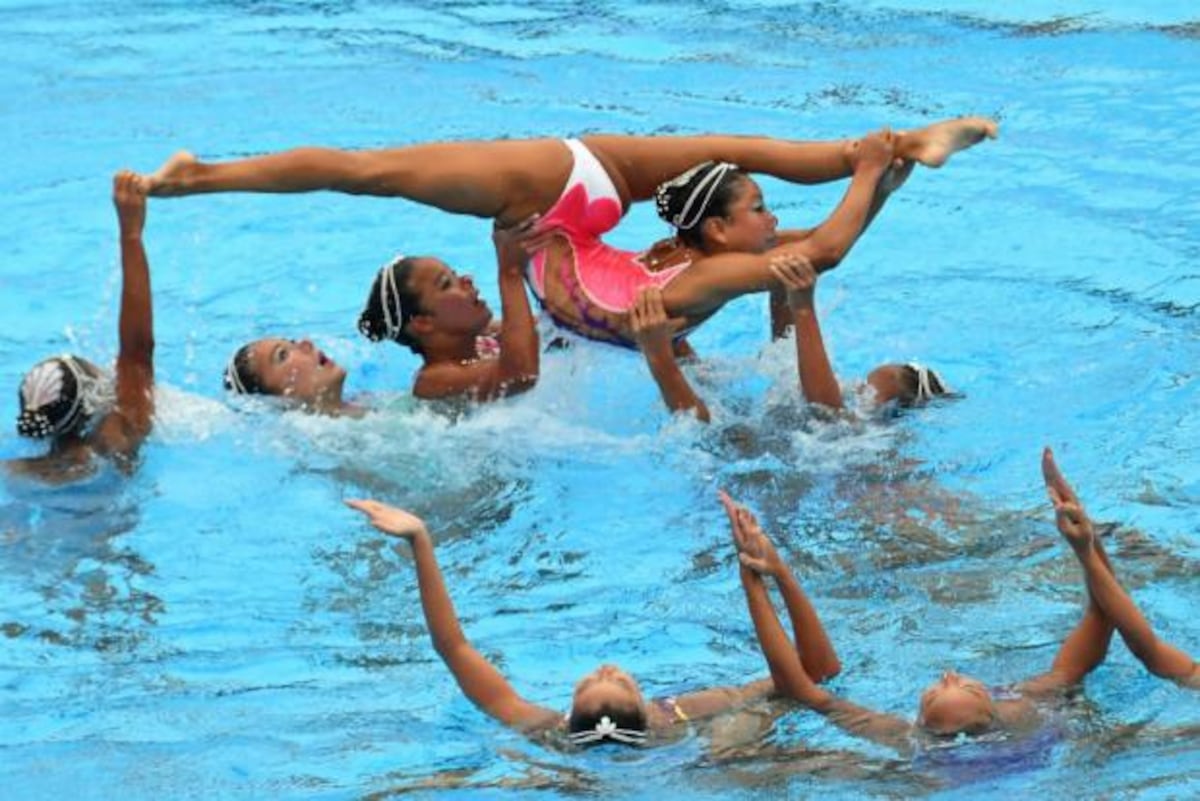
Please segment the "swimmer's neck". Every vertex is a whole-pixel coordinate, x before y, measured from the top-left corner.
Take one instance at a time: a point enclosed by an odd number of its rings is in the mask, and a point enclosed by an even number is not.
[[[480,358],[478,350],[478,335],[474,333],[465,334],[443,334],[430,337],[421,344],[422,348],[425,367],[450,363],[464,364],[472,362]]]

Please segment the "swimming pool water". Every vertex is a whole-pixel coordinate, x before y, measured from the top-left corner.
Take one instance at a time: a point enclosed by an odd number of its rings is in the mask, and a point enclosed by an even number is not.
[[[587,344],[546,355],[535,391],[454,420],[408,399],[414,357],[359,338],[353,325],[374,270],[395,252],[434,253],[471,272],[497,305],[488,224],[393,201],[335,196],[210,196],[150,203],[146,236],[154,284],[160,416],[133,479],[106,474],[67,489],[4,482],[0,498],[0,783],[19,798],[339,798],[459,789],[469,793],[699,797],[960,795],[987,796],[1080,793],[1117,796],[1188,797],[1200,790],[1199,699],[1147,675],[1118,642],[1070,712],[1066,735],[1007,774],[929,769],[842,735],[814,715],[781,707],[764,733],[743,717],[660,750],[557,754],[504,730],[466,702],[428,644],[410,562],[341,505],[342,497],[376,496],[427,516],[466,633],[532,701],[565,709],[574,680],[604,660],[625,665],[655,697],[764,675],[714,491],[723,486],[755,508],[813,596],[846,666],[833,688],[859,702],[909,716],[920,688],[950,665],[1000,685],[1044,671],[1082,604],[1079,576],[1053,528],[1037,474],[1039,447],[1050,443],[1096,518],[1115,522],[1116,566],[1162,634],[1196,655],[1200,501],[1200,272],[1200,169],[1192,134],[1200,104],[1197,13],[1185,3],[924,3],[542,3],[7,3],[0,5],[4,252],[0,276],[0,383],[13,389],[33,361],[68,348],[102,362],[113,358],[119,283],[109,176],[120,166],[150,169],[181,147],[215,160],[313,142],[359,148],[442,138],[723,131],[823,139],[975,112],[998,116],[1003,135],[934,172],[918,171],[818,294],[833,365],[847,383],[881,361],[917,358],[940,369],[967,398],[885,423],[830,428],[806,419],[796,398],[791,344],[766,345],[765,303],[753,298],[730,305],[693,339],[705,361],[692,374],[717,417],[709,428],[668,417],[637,355]],[[226,404],[218,376],[235,346],[260,335],[310,336],[351,369],[349,384],[381,409],[360,422],[273,414]],[[768,200],[786,226],[817,222],[841,191],[765,182]],[[636,248],[665,233],[649,208],[634,210],[614,240]],[[0,457],[37,453],[0,425]],[[0,421],[15,417],[15,390],[0,391]]]

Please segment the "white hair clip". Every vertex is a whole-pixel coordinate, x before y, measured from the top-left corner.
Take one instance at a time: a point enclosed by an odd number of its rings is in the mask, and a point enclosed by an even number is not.
[[[228,362],[225,374],[225,380],[228,389],[231,389],[235,394],[244,395],[249,394],[239,372],[237,364],[237,357],[241,350],[241,348],[233,353]]]
[[[37,409],[61,400],[63,388],[63,373],[59,358],[52,358],[35,365],[25,377],[21,385],[20,392],[22,403],[26,409]]]
[[[611,720],[609,716],[605,715],[598,720],[593,729],[574,732],[568,734],[568,739],[572,744],[579,745],[588,744],[607,739],[620,743],[635,745],[644,743],[647,737],[646,731],[642,730],[620,728]]]
[[[727,162],[716,163],[709,161],[692,168],[674,179],[659,186],[656,192],[656,202],[661,214],[667,214],[667,189],[684,186],[699,172],[711,168],[709,172],[700,179],[692,190],[679,213],[670,218],[671,224],[680,230],[689,230],[698,223],[708,206],[714,193],[727,173],[739,169],[737,165]]]
[[[380,298],[383,311],[386,337],[390,340],[395,341],[403,328],[403,308],[395,275],[395,267],[405,258],[403,254],[399,254],[380,270]],[[394,300],[395,308],[393,313],[392,305],[389,301],[389,295]]]
[[[918,386],[915,402],[922,402],[933,398],[939,395],[948,394],[952,392],[951,388],[947,385],[935,371],[916,362],[911,362],[906,365],[916,373]],[[935,381],[940,391],[935,392],[934,387]]]

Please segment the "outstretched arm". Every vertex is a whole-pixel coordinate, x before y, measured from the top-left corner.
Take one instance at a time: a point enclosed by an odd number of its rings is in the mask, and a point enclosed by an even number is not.
[[[414,386],[414,394],[421,398],[432,399],[470,395],[479,400],[490,400],[527,391],[535,385],[539,376],[539,340],[534,319],[525,288],[523,276],[528,257],[522,244],[525,239],[536,235],[533,230],[534,218],[515,228],[495,228],[493,235],[498,264],[498,281],[501,300],[500,348],[499,357],[492,359],[480,359],[467,364],[443,363],[423,368]]]
[[[1110,630],[1114,625],[1130,650],[1152,674],[1178,682],[1186,686],[1200,688],[1200,669],[1188,654],[1157,637],[1148,621],[1119,582],[1083,505],[1057,467],[1051,450],[1047,447],[1043,454],[1043,471],[1048,492],[1055,508],[1057,523],[1060,531],[1068,541],[1083,569],[1093,603],[1102,611]]]
[[[1088,601],[1083,617],[1064,641],[1048,673],[1025,682],[1020,686],[1023,691],[1033,693],[1054,691],[1078,683],[1106,658],[1113,631],[1113,624],[1096,600],[1090,579],[1087,583]],[[1042,468],[1046,489],[1056,511],[1056,520],[1060,531],[1074,547],[1077,541],[1092,540],[1094,532],[1091,522],[1078,504],[1074,493],[1054,464],[1053,456],[1048,447],[1043,453]]]
[[[703,422],[710,422],[709,410],[703,400],[695,393],[679,365],[672,343],[671,337],[680,321],[668,318],[663,305],[661,290],[656,287],[647,287],[640,291],[630,311],[630,322],[634,337],[646,360],[647,365],[659,388],[664,401],[671,412],[690,411]]]
[[[122,292],[119,319],[119,349],[116,366],[116,406],[99,424],[93,436],[93,444],[99,452],[129,460],[149,433],[154,409],[153,386],[153,320],[149,268],[142,238],[146,214],[146,197],[134,173],[122,170],[113,177],[113,198],[118,214],[122,270]]]
[[[817,612],[786,563],[780,558],[774,545],[761,529],[754,515],[747,509],[737,504],[722,491],[719,496],[729,518],[739,552],[739,561],[760,575],[768,575],[773,578],[783,598],[792,623],[796,649],[806,673],[813,682],[821,682],[836,676],[841,670],[840,661]]]
[[[523,729],[550,728],[562,717],[557,712],[531,703],[520,697],[506,680],[465,638],[434,554],[433,544],[422,520],[407,512],[372,500],[347,500],[347,505],[365,514],[373,526],[384,533],[407,540],[412,548],[424,615],[435,649],[450,670],[465,695],[486,713],[510,726]]]
[[[798,255],[809,260],[818,273],[835,267],[849,251],[862,232],[869,218],[879,182],[892,162],[893,137],[888,132],[865,137],[858,149],[855,171],[845,195],[832,214],[806,237],[779,245],[763,254],[725,253],[698,260],[664,287],[663,295],[667,313],[671,316],[695,317],[711,313],[730,300],[748,293],[766,291],[779,283],[769,267],[778,256]]]
[[[779,257],[771,266],[772,271],[787,290],[787,300],[792,312],[792,321],[795,332],[798,371],[801,389],[807,402],[820,404],[833,409],[844,408],[841,390],[828,358],[816,313],[814,300],[817,275],[810,262],[798,256]]]
[[[779,559],[770,542],[763,534],[752,514],[722,493],[721,499],[729,515],[734,538],[739,551],[740,575],[752,620],[778,692],[790,696],[849,732],[903,752],[910,750],[911,724],[897,717],[878,713],[837,697],[818,686],[811,676],[809,666],[802,662],[780,623],[760,574],[776,575],[782,572]],[[796,608],[803,619],[811,615],[827,648],[827,658],[832,660],[832,673],[836,673],[840,666],[807,599],[797,606],[794,597],[789,603],[789,615]],[[790,590],[781,584],[786,601]],[[793,590],[802,596],[797,584]],[[800,621],[794,619],[793,624],[799,626]],[[820,648],[809,649],[821,653]]]
[[[915,162],[896,158],[877,183],[867,217],[859,236],[865,233],[892,193],[899,189],[905,182],[913,170]],[[793,317],[795,310],[790,301],[790,287],[785,284],[770,287],[770,300],[771,336],[773,341],[786,336],[789,328],[798,326]],[[777,231],[777,240],[780,245],[794,244],[804,241],[813,235],[817,229],[790,229]]]

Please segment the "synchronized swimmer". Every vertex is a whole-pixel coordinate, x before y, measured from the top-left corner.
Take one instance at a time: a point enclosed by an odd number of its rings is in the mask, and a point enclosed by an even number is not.
[[[21,436],[49,440],[50,450],[43,456],[5,461],[8,471],[54,483],[76,479],[93,471],[93,456],[109,457],[125,471],[131,471],[140,446],[150,432],[154,410],[153,322],[149,268],[142,238],[146,214],[146,199],[142,184],[131,171],[121,171],[113,178],[113,201],[117,211],[122,271],[122,288],[118,328],[119,350],[113,373],[78,355],[66,354],[41,361],[24,376],[19,389],[20,410],[16,427]]]
[[[818,686],[807,672],[779,622],[763,582],[767,576],[782,587],[796,580],[750,512],[728,501],[741,567],[741,575],[754,625],[777,691],[826,717],[849,732],[908,754],[919,745],[918,734],[939,737],[983,734],[996,731],[1025,735],[1045,725],[1045,708],[1077,684],[1105,660],[1113,633],[1118,630],[1133,654],[1155,675],[1168,678],[1186,687],[1200,688],[1197,664],[1179,649],[1157,638],[1129,596],[1120,587],[1113,568],[1077,496],[1059,470],[1048,447],[1042,457],[1043,480],[1055,510],[1058,529],[1071,546],[1084,569],[1088,600],[1082,619],[1065,638],[1048,672],[998,692],[976,679],[949,670],[920,694],[917,722],[870,710],[838,697]],[[799,618],[788,604],[798,643],[808,619]]]
[[[417,398],[488,401],[524,392],[539,380],[541,347],[526,285],[558,326],[596,341],[640,349],[668,407],[708,420],[709,410],[684,377],[678,358],[693,355],[685,337],[734,297],[770,291],[774,335],[794,331],[800,392],[810,405],[838,413],[847,405],[825,348],[814,303],[818,276],[838,265],[917,164],[938,168],[956,153],[997,134],[993,121],[969,116],[901,134],[885,130],[855,140],[807,142],[736,136],[646,137],[599,135],[580,138],[438,143],[360,152],[311,147],[223,163],[205,163],[180,152],[153,174],[116,173],[112,193],[118,216],[123,280],[115,374],[72,354],[35,364],[20,385],[19,433],[51,442],[47,455],[3,462],[8,472],[58,483],[86,475],[100,455],[131,471],[154,416],[153,320],[148,262],[142,240],[148,195],[166,197],[229,191],[285,193],[321,190],[404,198],[449,212],[492,219],[501,309],[498,321],[470,278],[432,256],[397,256],[378,271],[357,324],[368,339],[403,344],[421,357],[412,392]],[[813,604],[751,512],[721,492],[738,557],[740,582],[770,678],[659,699],[647,699],[630,673],[605,664],[576,683],[567,715],[524,699],[464,635],[422,519],[370,499],[346,501],[376,528],[411,545],[424,618],[435,648],[466,696],[488,715],[530,736],[557,735],[573,747],[609,743],[640,746],[671,740],[686,726],[769,696],[789,698],[849,731],[910,756],[928,739],[1001,732],[1022,737],[1044,729],[1057,701],[1103,662],[1116,632],[1151,674],[1200,690],[1200,667],[1187,653],[1160,639],[1121,584],[1083,505],[1045,448],[1042,474],[1058,527],[1083,569],[1088,603],[1046,672],[1000,691],[950,670],[920,694],[916,721],[873,711],[832,694],[820,684],[840,672],[841,662]],[[224,387],[238,394],[277,396],[315,413],[359,415],[364,408],[343,398],[346,372],[310,341],[268,338],[240,346],[225,368]],[[752,173],[807,185],[849,178],[844,196],[824,221],[810,229],[780,230]],[[916,364],[885,364],[868,374],[864,388],[874,403],[913,406],[952,392],[938,373]],[[675,234],[638,253],[616,249],[603,241],[633,203],[650,200]],[[770,579],[786,605],[795,640],[789,639],[766,589]]]
[[[526,274],[536,296],[557,324],[586,337],[631,346],[636,344],[629,317],[639,289],[660,287],[667,315],[682,321],[677,338],[705,320],[731,299],[777,286],[768,264],[774,256],[792,253],[806,257],[821,271],[839,263],[878,208],[877,186],[894,163],[914,162],[938,168],[957,152],[996,134],[995,122],[978,117],[950,120],[911,132],[875,134],[856,141],[806,142],[735,136],[658,137],[590,136],[577,140],[542,139],[435,143],[372,151],[305,148],[225,163],[203,163],[184,152],[141,180],[149,195],[169,197],[229,191],[284,193],[324,190],[404,198],[450,212],[494,219],[501,228],[534,224],[523,245],[534,254]],[[413,389],[416,397],[495,397],[527,388],[536,374],[497,383],[496,371],[476,364],[504,354],[504,337],[497,348],[485,343],[482,306],[467,332],[438,305],[445,294],[453,310],[480,299],[472,282],[435,257],[412,256],[386,264],[372,285],[359,327],[369,338],[404,344],[424,358]],[[761,173],[804,185],[851,177],[845,198],[825,221],[811,230],[779,231],[750,173]],[[677,234],[641,253],[620,251],[601,241],[634,202],[652,200]],[[231,373],[249,393],[292,394],[313,383],[306,374],[328,366],[318,358],[290,367],[284,383],[257,380],[274,346],[251,342]],[[428,347],[427,336],[455,335],[446,348]],[[502,307],[508,284],[501,272]]]

